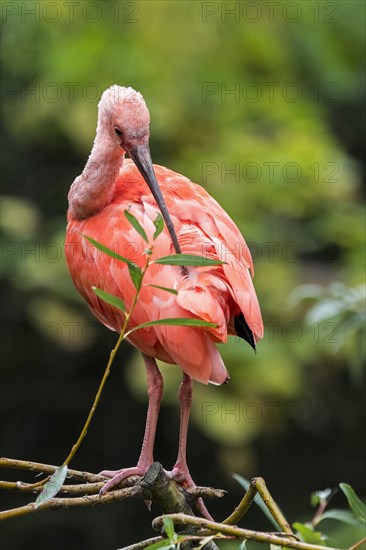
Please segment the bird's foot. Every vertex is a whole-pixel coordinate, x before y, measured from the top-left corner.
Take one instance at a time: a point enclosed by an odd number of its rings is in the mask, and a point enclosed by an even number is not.
[[[114,471],[115,470],[104,470],[98,475],[101,475],[112,478],[104,485],[100,491],[100,495],[102,495],[114,488],[122,481],[132,476],[138,476],[143,477],[147,471],[151,464],[138,465],[137,466]]]
[[[102,495],[114,488],[122,481],[130,477],[135,476],[143,477],[151,465],[150,463],[139,465],[134,467],[126,468],[119,470],[104,470],[98,474],[111,478],[102,488],[100,491],[100,495]],[[187,465],[176,464],[171,471],[164,470],[167,476],[183,488],[196,488],[197,486],[191,476]],[[210,521],[214,521],[207,509],[202,498],[200,497],[195,500],[195,505],[204,518]]]
[[[197,486],[193,480],[191,476],[187,465],[180,465],[178,462],[171,471],[165,471],[168,477],[173,480],[179,485],[184,488],[196,488]],[[210,521],[215,521],[214,520],[208,511],[203,499],[200,497],[195,500],[195,504],[198,510],[202,515],[206,519]]]

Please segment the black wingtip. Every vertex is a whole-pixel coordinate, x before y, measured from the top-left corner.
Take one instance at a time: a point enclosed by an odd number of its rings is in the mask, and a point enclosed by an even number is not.
[[[245,319],[243,314],[240,312],[234,319],[234,327],[237,335],[241,338],[248,342],[256,353],[256,344],[254,336]]]

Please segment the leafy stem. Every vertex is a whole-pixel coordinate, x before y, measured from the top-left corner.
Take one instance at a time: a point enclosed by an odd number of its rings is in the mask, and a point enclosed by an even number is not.
[[[116,355],[123,341],[128,336],[127,327],[138,300],[142,284],[143,278],[149,266],[149,256],[147,256],[145,265],[141,272],[141,275],[131,307],[129,311],[125,313],[125,317],[123,325],[116,344],[111,353],[94,401],[86,421],[77,441],[73,446],[68,456],[62,465],[68,465],[78,450],[86,434],[98,404],[108,377]]]

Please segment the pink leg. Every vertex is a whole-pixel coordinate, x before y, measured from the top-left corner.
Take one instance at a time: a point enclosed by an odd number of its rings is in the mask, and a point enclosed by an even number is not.
[[[179,446],[177,460],[171,472],[168,472],[169,476],[179,484],[186,487],[196,487],[189,471],[186,458],[187,440],[187,436],[192,398],[192,391],[193,387],[192,380],[185,372],[183,375],[183,379],[178,392],[178,397],[180,401],[181,408],[180,423]],[[213,520],[206,507],[201,497],[196,500],[196,507],[206,519]]]
[[[177,460],[171,472],[171,475],[177,483],[188,485],[192,482],[188,468],[186,459],[187,437],[192,398],[192,380],[188,375],[184,373],[182,382],[179,388],[178,395],[181,407],[180,422],[179,444]]]
[[[147,375],[148,396],[149,402],[144,436],[140,456],[136,467],[126,468],[117,471],[103,470],[100,475],[113,478],[105,484],[99,493],[103,494],[114,487],[123,480],[133,475],[143,476],[154,461],[153,456],[153,449],[159,412],[163,391],[163,378],[157,366],[155,359],[142,353],[145,364]]]

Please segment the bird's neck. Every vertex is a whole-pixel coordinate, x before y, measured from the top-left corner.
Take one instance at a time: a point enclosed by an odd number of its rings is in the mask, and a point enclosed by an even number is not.
[[[116,183],[121,167],[123,163],[124,153],[122,149],[118,147],[106,131],[98,124],[97,132],[93,147],[82,174],[75,179],[70,189],[68,197],[69,203],[69,214],[72,218],[80,220],[85,219],[95,214],[101,210],[112,201],[114,195]]]

